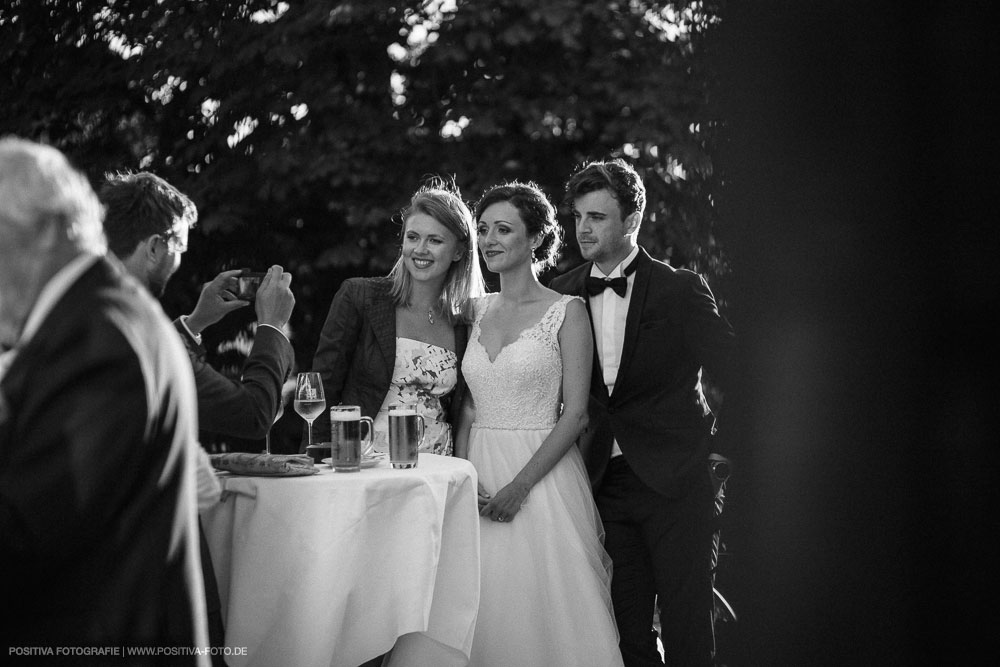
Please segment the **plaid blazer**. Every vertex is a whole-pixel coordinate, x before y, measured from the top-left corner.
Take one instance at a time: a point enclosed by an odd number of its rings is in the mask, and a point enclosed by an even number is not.
[[[395,362],[395,307],[390,296],[391,282],[387,277],[353,278],[344,281],[334,298],[320,336],[312,366],[322,377],[328,406],[340,404],[359,405],[363,415],[374,417],[381,407],[390,386]],[[460,366],[468,340],[467,324],[455,323],[454,331],[458,368],[458,382],[455,390],[441,400],[450,423],[454,427],[466,387]],[[325,411],[313,423],[314,441],[330,440],[329,414]],[[306,443],[304,438],[302,446],[303,452]]]

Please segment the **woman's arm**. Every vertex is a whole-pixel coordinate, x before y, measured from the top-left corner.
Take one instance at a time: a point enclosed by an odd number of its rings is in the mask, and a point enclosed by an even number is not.
[[[574,444],[577,438],[587,425],[587,411],[592,363],[593,343],[586,311],[582,302],[574,299],[567,306],[565,317],[559,335],[563,372],[562,382],[563,410],[559,420],[536,452],[509,484],[502,488],[481,510],[480,514],[495,519],[502,515],[505,521],[510,521],[519,510],[532,487],[547,474]]]
[[[475,418],[475,405],[470,391],[466,391],[457,419],[454,435],[454,456],[468,460],[471,426]],[[477,499],[480,510],[490,501],[491,497],[479,480],[477,487]]]
[[[475,408],[473,399],[470,391],[466,391],[461,404],[457,418],[454,435],[454,456],[461,458],[468,459],[468,449],[471,426],[475,416]]]

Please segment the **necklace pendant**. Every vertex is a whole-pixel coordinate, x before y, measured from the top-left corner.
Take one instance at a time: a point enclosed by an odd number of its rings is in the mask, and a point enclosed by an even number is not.
[[[432,308],[428,308],[427,313],[427,317],[428,321],[431,325],[435,325],[435,320],[433,316],[433,310]]]

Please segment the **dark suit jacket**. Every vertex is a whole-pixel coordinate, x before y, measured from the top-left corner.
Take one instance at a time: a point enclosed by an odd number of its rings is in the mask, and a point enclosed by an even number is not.
[[[238,438],[263,439],[271,427],[279,409],[282,386],[289,374],[294,357],[292,346],[281,333],[270,327],[257,327],[252,347],[243,367],[241,381],[234,381],[219,372],[205,361],[205,349],[192,338],[178,318],[173,324],[185,342],[194,373],[197,394],[199,425],[201,430]]]
[[[35,336],[22,346],[0,385],[10,410],[0,427],[0,572],[0,598],[11,613],[2,625],[3,639],[18,646],[194,645],[206,639],[198,546],[195,476],[196,430],[194,384],[185,353],[161,307],[117,263],[102,259],[85,271],[48,314]],[[195,663],[192,658],[177,659],[178,664]]]
[[[626,322],[622,358],[613,394],[609,397],[596,349],[592,374],[588,438],[581,439],[584,455],[595,489],[604,475],[614,438],[639,479],[668,498],[682,495],[700,475],[707,475],[708,437],[715,421],[701,389],[701,372],[703,368],[721,383],[733,349],[733,332],[727,321],[719,314],[714,297],[704,279],[689,270],[678,270],[654,260],[641,248]],[[584,284],[593,264],[589,262],[553,280],[550,287],[562,293],[580,295],[590,307]]]
[[[362,414],[374,418],[381,406],[390,387],[395,361],[395,307],[390,296],[391,282],[387,277],[373,278],[352,278],[344,281],[334,298],[320,336],[312,368],[322,374],[328,407],[339,404],[361,406]],[[461,362],[467,343],[467,324],[459,323],[454,326],[458,362],[458,383],[455,390],[443,398],[442,403],[451,424],[455,424],[465,390],[465,383],[461,371]],[[330,437],[329,414],[325,411],[314,423],[314,442],[328,441]]]

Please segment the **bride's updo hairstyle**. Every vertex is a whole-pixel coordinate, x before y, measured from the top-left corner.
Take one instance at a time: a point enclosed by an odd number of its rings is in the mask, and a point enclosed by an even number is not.
[[[518,212],[525,225],[528,236],[539,236],[540,242],[533,252],[532,267],[536,274],[554,265],[562,244],[562,228],[557,224],[555,210],[548,198],[536,184],[530,181],[525,182],[514,181],[490,187],[474,206],[474,220],[478,222],[485,210],[493,204],[504,202],[511,204]]]

